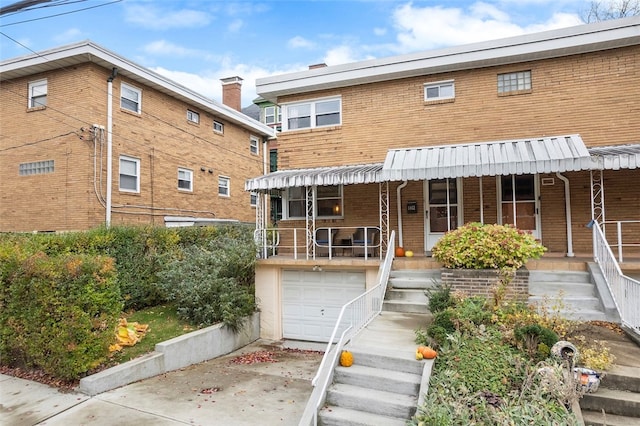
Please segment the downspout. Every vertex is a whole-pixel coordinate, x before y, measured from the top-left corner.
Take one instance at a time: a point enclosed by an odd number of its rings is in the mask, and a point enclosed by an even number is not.
[[[401,190],[407,186],[408,182],[406,180],[397,187],[397,203],[398,225],[398,247],[404,247],[403,244],[402,217],[402,213]]]
[[[567,257],[574,257],[573,249],[572,236],[571,208],[570,197],[570,187],[568,178],[564,177],[559,172],[555,172],[557,177],[564,182],[565,201],[565,205],[567,228]]]
[[[106,197],[106,209],[105,226],[109,229],[111,222],[112,198],[112,138],[113,116],[112,117],[113,103],[112,99],[113,93],[113,81],[118,73],[118,69],[114,67],[110,75],[107,80],[108,84],[107,97],[107,174]]]

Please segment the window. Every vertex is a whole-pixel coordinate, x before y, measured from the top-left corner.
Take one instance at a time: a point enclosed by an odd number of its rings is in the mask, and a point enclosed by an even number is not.
[[[193,174],[192,170],[182,168],[178,168],[178,189],[186,191],[192,191]]]
[[[455,89],[453,81],[441,81],[443,82],[429,83],[424,85],[424,97],[425,101],[439,100],[446,99],[453,99],[455,96]]]
[[[256,207],[258,202],[258,197],[257,193],[252,193],[254,192],[250,193],[250,204],[252,207]]]
[[[281,110],[279,106],[269,106],[264,108],[264,121],[267,125],[279,123],[281,122]]]
[[[252,136],[250,138],[250,150],[251,154],[258,155],[259,153],[259,145],[260,141],[258,137]]]
[[[277,149],[271,149],[270,152],[270,172],[274,172],[277,171]]]
[[[140,114],[141,112],[141,90],[128,85],[122,82],[121,87],[121,108]]]
[[[221,122],[217,121],[214,120],[213,124],[213,128],[214,132],[221,133],[225,132],[224,131],[224,126]]]
[[[135,158],[125,156],[121,156],[119,162],[120,162],[119,183],[119,191],[134,192],[138,193],[140,190],[139,186],[140,184],[139,180],[140,172],[140,160]]]
[[[191,110],[187,110],[187,120],[194,123],[199,124],[200,120],[200,114]]]
[[[229,197],[230,195],[230,178],[222,176],[219,176],[218,183],[218,194],[221,196]]]
[[[502,74],[497,74],[498,94],[528,90],[531,90],[532,86],[531,75],[531,71],[521,71],[523,72],[518,72]]]
[[[315,213],[317,218],[331,218],[342,217],[343,213],[342,205],[343,207],[342,186],[319,186],[316,190],[316,211]],[[286,193],[287,218],[292,219],[297,219],[306,217],[306,189],[303,187],[294,187],[288,189]]]
[[[44,160],[46,161],[41,161],[26,163],[21,163],[19,166],[19,175],[22,176],[50,173],[54,173],[54,160]]]
[[[30,108],[43,107],[47,105],[47,98],[48,84],[46,79],[40,80],[29,83],[29,94],[28,107]]]
[[[290,130],[328,126],[341,124],[341,98],[326,99],[310,102],[291,104],[285,106],[285,114],[284,121],[287,127],[283,130]]]

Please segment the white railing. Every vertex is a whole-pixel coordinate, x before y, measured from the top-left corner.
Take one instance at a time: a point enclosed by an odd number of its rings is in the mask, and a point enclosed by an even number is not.
[[[623,252],[623,248],[640,247],[640,240],[635,240],[629,241],[630,236],[635,236],[635,238],[640,238],[640,220],[623,220],[619,221],[604,221],[602,228],[603,233],[609,242],[616,242],[608,244],[617,251],[618,262],[622,263],[624,261]]]
[[[621,318],[622,325],[626,326],[632,332],[640,336],[640,290],[640,281],[635,280],[623,274],[617,261],[598,223],[593,223],[594,260],[599,264]]]
[[[380,239],[380,228],[375,226],[363,226],[359,227],[316,227],[316,234],[314,238],[306,228],[276,228],[256,229],[254,236],[257,245],[260,258],[265,259],[276,255],[293,257],[295,259],[308,259],[325,258],[332,259],[336,257],[362,257],[366,260],[374,258],[382,259],[382,245]],[[362,240],[354,237],[358,229],[362,230]],[[307,245],[307,241],[312,241],[311,247]]]
[[[343,347],[363,329],[381,312],[388,281],[394,257],[395,247],[395,231],[392,231],[389,240],[388,249],[384,260],[379,268],[376,286],[344,305],[341,310],[317,373],[312,382],[314,388],[300,423],[301,426],[317,425],[317,413],[324,400],[327,389],[333,376],[333,372]],[[341,333],[340,338],[333,347],[337,334]]]

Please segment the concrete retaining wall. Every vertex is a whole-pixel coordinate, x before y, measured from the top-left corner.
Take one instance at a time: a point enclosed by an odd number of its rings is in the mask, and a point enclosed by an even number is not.
[[[232,332],[227,326],[219,324],[189,333],[155,345],[155,351],[138,358],[84,378],[80,380],[79,391],[91,396],[157,375],[228,354],[258,339],[260,328],[259,313],[254,313],[237,333]]]

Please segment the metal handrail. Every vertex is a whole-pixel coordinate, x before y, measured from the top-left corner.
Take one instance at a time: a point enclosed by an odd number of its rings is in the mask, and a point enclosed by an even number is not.
[[[640,335],[640,310],[636,307],[640,306],[640,281],[631,278],[623,274],[610,246],[607,241],[605,236],[598,223],[594,222],[592,227],[593,231],[593,239],[594,259],[600,267],[621,319],[622,324],[635,334]]]
[[[384,260],[379,268],[376,286],[350,301],[342,307],[318,370],[311,382],[315,388],[306,406],[314,410],[313,419],[306,418],[304,414],[300,424],[308,426],[312,419],[313,425],[317,424],[317,412],[322,402],[337,362],[338,357],[344,345],[352,339],[374,319],[381,311],[395,252],[395,231],[392,231],[389,240],[388,249]],[[342,332],[332,355],[332,346],[339,331],[342,327],[346,328]],[[345,316],[348,311],[352,315]],[[309,412],[308,408],[305,413]]]
[[[618,221],[606,221],[602,222],[602,231],[606,238],[607,230],[607,224],[615,225],[615,229],[616,233],[615,238],[615,244],[610,244],[610,246],[617,248],[618,260],[619,264],[623,262],[623,247],[640,247],[640,242],[631,242],[631,243],[623,241],[623,231],[622,226],[633,225],[640,229],[640,220],[620,220]],[[638,235],[638,232],[634,232],[633,230],[630,232],[634,235]]]

